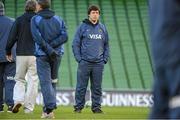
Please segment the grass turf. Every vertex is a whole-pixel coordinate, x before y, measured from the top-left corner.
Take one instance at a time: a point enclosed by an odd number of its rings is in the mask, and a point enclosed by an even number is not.
[[[73,113],[73,107],[69,106],[68,107],[62,106],[60,106],[54,111],[55,115],[55,119],[92,119],[90,120],[99,119],[147,119],[149,111],[149,108],[131,107],[102,107],[102,109],[104,112],[104,114],[93,114],[90,109],[91,108],[84,108],[82,112],[83,113]],[[42,107],[37,105],[33,113],[27,114],[26,115],[21,107],[20,112],[16,113],[7,113],[6,111],[2,113],[0,113],[0,119],[40,119],[40,118],[42,111]]]

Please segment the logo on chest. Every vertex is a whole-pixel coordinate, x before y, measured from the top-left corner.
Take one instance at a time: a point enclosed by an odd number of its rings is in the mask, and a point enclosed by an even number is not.
[[[102,35],[98,34],[89,34],[89,37],[92,39],[102,39]]]

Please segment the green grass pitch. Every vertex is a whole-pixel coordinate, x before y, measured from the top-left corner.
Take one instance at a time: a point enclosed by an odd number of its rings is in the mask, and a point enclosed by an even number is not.
[[[116,119],[146,119],[148,118],[149,108],[133,107],[102,107],[102,109],[104,112],[104,114],[93,114],[90,109],[90,107],[88,108],[84,108],[82,112],[83,113],[73,113],[73,107],[71,106],[66,107],[64,106],[58,106],[58,108],[54,111],[55,115],[55,119],[88,119],[92,120],[97,119],[111,119],[109,120]],[[22,108],[21,107],[20,112],[16,113],[7,113],[6,111],[0,114],[0,119],[40,119],[42,111],[42,107],[40,106],[36,106],[34,112],[29,114],[25,114]],[[6,110],[6,108],[4,109]]]

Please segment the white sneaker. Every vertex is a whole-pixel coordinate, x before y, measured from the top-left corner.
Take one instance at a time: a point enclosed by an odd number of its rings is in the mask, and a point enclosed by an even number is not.
[[[5,111],[1,110],[0,109],[0,113],[3,113]]]
[[[43,112],[41,116],[41,118],[45,119],[44,118],[50,119],[54,119],[55,117],[54,118],[54,113],[52,112],[48,114],[44,112]]]
[[[20,108],[22,105],[21,103],[17,103],[13,106],[12,111],[14,113],[18,113]]]
[[[27,108],[24,108],[24,113],[28,114],[33,113],[33,111]]]

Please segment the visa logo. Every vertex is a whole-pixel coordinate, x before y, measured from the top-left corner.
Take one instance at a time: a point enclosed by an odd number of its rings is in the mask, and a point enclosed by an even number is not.
[[[102,36],[98,34],[89,34],[90,38],[93,39],[102,39]]]

